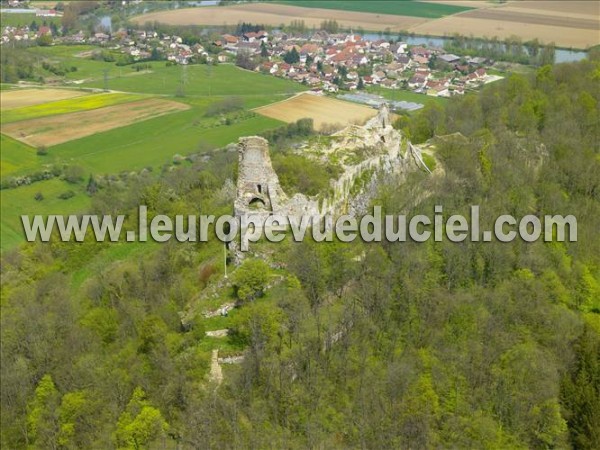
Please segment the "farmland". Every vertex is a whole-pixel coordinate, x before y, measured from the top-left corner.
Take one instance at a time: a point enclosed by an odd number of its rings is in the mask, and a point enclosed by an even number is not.
[[[396,15],[429,18],[438,18],[465,11],[470,10],[470,7],[460,6],[456,6],[449,4],[433,3],[409,1],[385,1],[375,0],[365,1],[333,0],[316,2],[309,0],[288,0],[276,2],[300,7],[329,9],[347,11]]]
[[[0,93],[1,105],[3,111],[14,108],[18,108],[35,105],[42,104],[49,102],[77,97],[84,95],[87,93],[77,90],[55,89],[24,89],[22,90],[4,90]]]
[[[175,154],[185,155],[202,149],[219,147],[235,141],[241,136],[251,134],[282,125],[279,121],[255,115],[228,126],[217,126],[206,130],[195,124],[195,117],[199,116],[197,108],[153,119],[68,142],[49,148],[49,155],[65,161],[75,161],[87,170],[97,173],[116,173],[126,170],[138,170],[148,166],[156,167],[171,162]]]
[[[206,66],[166,67],[164,63],[151,63],[150,70],[137,72],[128,67],[117,67],[113,64],[81,57],[95,48],[87,45],[36,47],[27,50],[32,54],[46,58],[54,64],[77,67],[78,71],[65,74],[65,80],[84,88],[103,88],[103,71],[109,68],[109,88],[126,92],[92,93],[76,88],[16,88],[11,85],[2,85],[2,144],[1,176],[4,181],[38,172],[49,166],[61,167],[73,165],[79,166],[85,174],[114,174],[171,164],[175,154],[185,155],[199,151],[207,151],[236,141],[240,136],[258,133],[281,126],[283,122],[254,113],[250,109],[278,101],[305,88],[297,83],[243,70],[231,65]],[[69,184],[60,177],[2,191],[2,249],[10,248],[23,240],[17,211],[31,213],[66,213],[84,211],[90,202],[83,183]],[[211,105],[231,95],[240,96],[244,109],[227,114],[227,122],[222,116],[210,117],[205,113]],[[70,189],[77,195],[67,200],[60,200],[57,196]],[[35,146],[47,146],[47,155],[38,155]],[[43,201],[33,200],[36,192],[43,192]],[[16,139],[22,139],[34,145],[28,145]]]
[[[35,149],[3,135],[2,175],[24,174],[32,170],[38,170],[45,164],[75,162],[93,173],[112,173],[124,170],[132,170],[163,164],[170,161],[175,153],[185,155],[198,150],[199,145],[215,148],[236,140],[241,135],[250,134],[279,126],[281,122],[248,112],[234,114],[228,126],[215,118],[204,117],[207,107],[221,97],[213,98],[187,98],[177,99],[177,103],[187,105],[188,109],[116,128],[52,146],[48,147],[48,156],[35,156]],[[281,98],[281,94],[244,97],[244,107],[248,109],[274,102]],[[30,120],[3,125],[3,127],[22,126]],[[43,118],[61,121],[72,114]],[[23,149],[28,149],[26,161],[19,162],[24,154]],[[5,146],[4,140],[11,144]]]
[[[8,123],[18,121],[43,117],[96,109],[142,99],[145,97],[141,95],[118,93],[102,93],[97,94],[56,101],[3,111],[2,118],[2,123]]]
[[[302,94],[290,99],[255,109],[256,112],[262,115],[290,123],[303,118],[312,118],[316,129],[320,129],[328,125],[347,125],[353,123],[363,123],[376,114],[376,110],[369,107],[321,96],[306,94]]]
[[[84,111],[16,122],[2,126],[2,132],[25,143],[35,146],[50,146],[109,130],[113,128],[122,127],[141,121],[190,108],[182,103],[160,99],[148,99],[88,111]]]
[[[469,30],[470,34],[479,37],[506,39],[512,36],[519,36],[522,40],[538,39],[543,43],[555,42],[559,46],[585,49],[600,43],[600,36],[598,32],[600,25],[599,7],[597,2],[576,1],[564,2],[540,1],[525,1],[521,2],[512,2],[492,7],[475,9],[461,14],[419,24],[408,30],[417,34],[436,35],[467,34],[464,30]]]
[[[221,7],[207,7],[155,12],[135,17],[131,20],[139,24],[156,21],[173,25],[237,25],[239,21],[276,26],[289,23],[293,20],[302,20],[307,27],[319,27],[324,20],[336,20],[341,27],[348,29],[378,31],[407,32],[419,35],[442,36],[455,34],[470,35],[477,37],[505,39],[516,35],[525,40],[537,39],[546,44],[553,42],[558,46],[584,49],[600,43],[599,29],[600,22],[597,2],[571,1],[567,3],[544,1],[509,2],[504,4],[476,2],[472,9],[466,1],[456,5],[452,2],[364,1],[330,1],[320,2],[291,0],[273,3],[254,3]]]
[[[294,20],[302,20],[307,27],[319,27],[324,20],[335,20],[342,26],[348,28],[382,31],[387,29],[398,32],[430,20],[422,17],[401,16],[390,14],[381,14],[365,12],[345,11],[321,8],[305,8],[286,4],[264,3],[251,3],[238,5],[219,7],[207,7],[155,12],[134,17],[132,21],[139,24],[156,21],[173,25],[215,25],[219,26],[224,24],[236,25],[240,22],[247,22],[274,26],[278,27],[282,24],[288,24]]]

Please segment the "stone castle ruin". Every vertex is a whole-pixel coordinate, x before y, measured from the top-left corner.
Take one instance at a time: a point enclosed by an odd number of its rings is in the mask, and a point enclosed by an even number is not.
[[[302,149],[303,156],[324,160],[335,157],[342,164],[343,172],[339,179],[331,181],[332,194],[323,199],[311,198],[299,193],[290,198],[282,189],[278,177],[272,166],[269,154],[268,140],[255,136],[240,138],[238,145],[239,167],[236,198],[234,204],[234,212],[236,216],[250,215],[264,219],[271,215],[295,216],[308,215],[314,216],[335,215],[352,212],[362,213],[368,202],[369,190],[373,191],[378,177],[383,174],[402,173],[419,169],[429,171],[422,158],[420,150],[414,146],[397,130],[392,127],[390,112],[385,103],[376,115],[363,126],[351,125],[331,136],[331,141],[327,146],[316,149],[310,147]],[[367,155],[357,159],[355,155],[363,149],[368,149]],[[357,179],[363,183],[357,190]]]
[[[262,137],[253,136],[241,138],[238,145],[239,151],[239,170],[237,188],[237,194],[234,207],[236,215],[248,212],[267,215],[281,208],[281,200],[285,196],[280,186],[278,177],[273,168],[270,160],[268,142]]]
[[[289,198],[281,188],[278,177],[274,170],[270,159],[268,141],[262,137],[252,136],[239,138],[238,148],[239,164],[236,198],[234,204],[234,212],[235,216],[251,215],[264,221],[269,215],[277,214],[286,216],[319,215],[318,201],[298,193]]]

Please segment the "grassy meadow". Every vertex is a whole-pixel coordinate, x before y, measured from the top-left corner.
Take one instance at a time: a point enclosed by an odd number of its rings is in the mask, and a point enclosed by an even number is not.
[[[2,235],[0,241],[0,249],[5,250],[17,245],[25,240],[20,215],[25,214],[32,216],[38,214],[44,215],[53,214],[74,214],[84,212],[89,208],[90,198],[79,187],[58,179],[51,179],[12,189],[0,190]],[[69,199],[63,200],[58,197],[68,191],[72,191],[76,194]],[[35,200],[36,193],[41,193],[44,198],[40,201]]]
[[[34,10],[30,13],[6,13],[0,14],[0,21],[2,28],[9,26],[18,27],[29,26],[34,20],[38,26],[44,25],[44,23],[48,26],[52,23],[60,27],[61,25],[61,17],[36,17]]]
[[[40,166],[39,156],[36,155],[36,149],[9,137],[1,133],[0,138],[1,157],[0,162],[0,176],[3,177],[19,172],[25,172]]]
[[[128,92],[149,93],[160,95],[178,95],[182,92],[187,96],[222,96],[236,95],[240,96],[261,95],[268,93],[288,94],[306,90],[302,85],[286,80],[244,70],[230,64],[226,64],[214,66],[201,65],[179,66],[165,66],[164,62],[151,63],[151,69],[147,73],[137,72],[128,67],[115,67],[109,71],[108,89]],[[84,87],[102,88],[104,84],[102,77],[95,77],[94,81],[82,83]]]
[[[185,96],[260,95],[267,93],[288,94],[307,90],[301,84],[241,69],[231,64],[222,64],[214,66],[200,65],[183,66],[179,65],[166,66],[165,61],[143,63],[149,65],[148,69],[137,71],[135,65],[121,66],[84,57],[99,48],[86,45],[75,45],[71,46],[35,47],[28,50],[33,54],[45,59],[52,63],[70,67],[77,67],[77,71],[65,73],[65,81],[75,83],[80,87],[105,89],[104,72],[107,71],[108,89],[133,93],[144,93],[156,95],[175,96],[183,92]]]

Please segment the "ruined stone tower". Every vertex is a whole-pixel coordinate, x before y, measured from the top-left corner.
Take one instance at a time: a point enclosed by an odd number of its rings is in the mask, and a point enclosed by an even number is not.
[[[268,141],[262,137],[252,136],[239,138],[238,149],[239,163],[236,200],[234,206],[235,215],[249,214],[268,215],[279,210],[285,195],[280,186],[278,177],[272,166],[269,154]]]

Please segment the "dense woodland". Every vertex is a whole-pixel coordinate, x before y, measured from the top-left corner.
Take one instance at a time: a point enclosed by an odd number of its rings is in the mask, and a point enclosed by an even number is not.
[[[433,102],[415,116],[401,118],[396,124],[416,143],[433,139],[444,175],[414,174],[382,184],[376,201],[389,214],[432,214],[434,204],[444,205],[444,214],[467,213],[471,204],[480,204],[484,225],[500,214],[574,214],[578,220],[578,243],[475,242],[258,244],[237,270],[230,263],[230,284],[223,284],[221,243],[149,245],[110,259],[111,243],[32,244],[2,255],[1,443],[3,448],[414,448],[600,448],[600,153],[600,62],[588,61],[541,67],[532,76],[515,75],[441,107]],[[100,189],[94,196],[94,213],[128,212],[130,226],[136,222],[135,207],[142,202],[154,213],[229,213],[238,155],[225,149],[157,177],[151,175]],[[208,382],[210,351],[201,315],[189,326],[182,327],[179,313],[212,288],[225,300],[237,299],[238,306],[231,314],[224,354],[245,353],[243,364],[224,367],[224,382],[217,388]],[[274,160],[285,170],[286,151],[276,150]],[[96,257],[101,263],[86,267]]]

